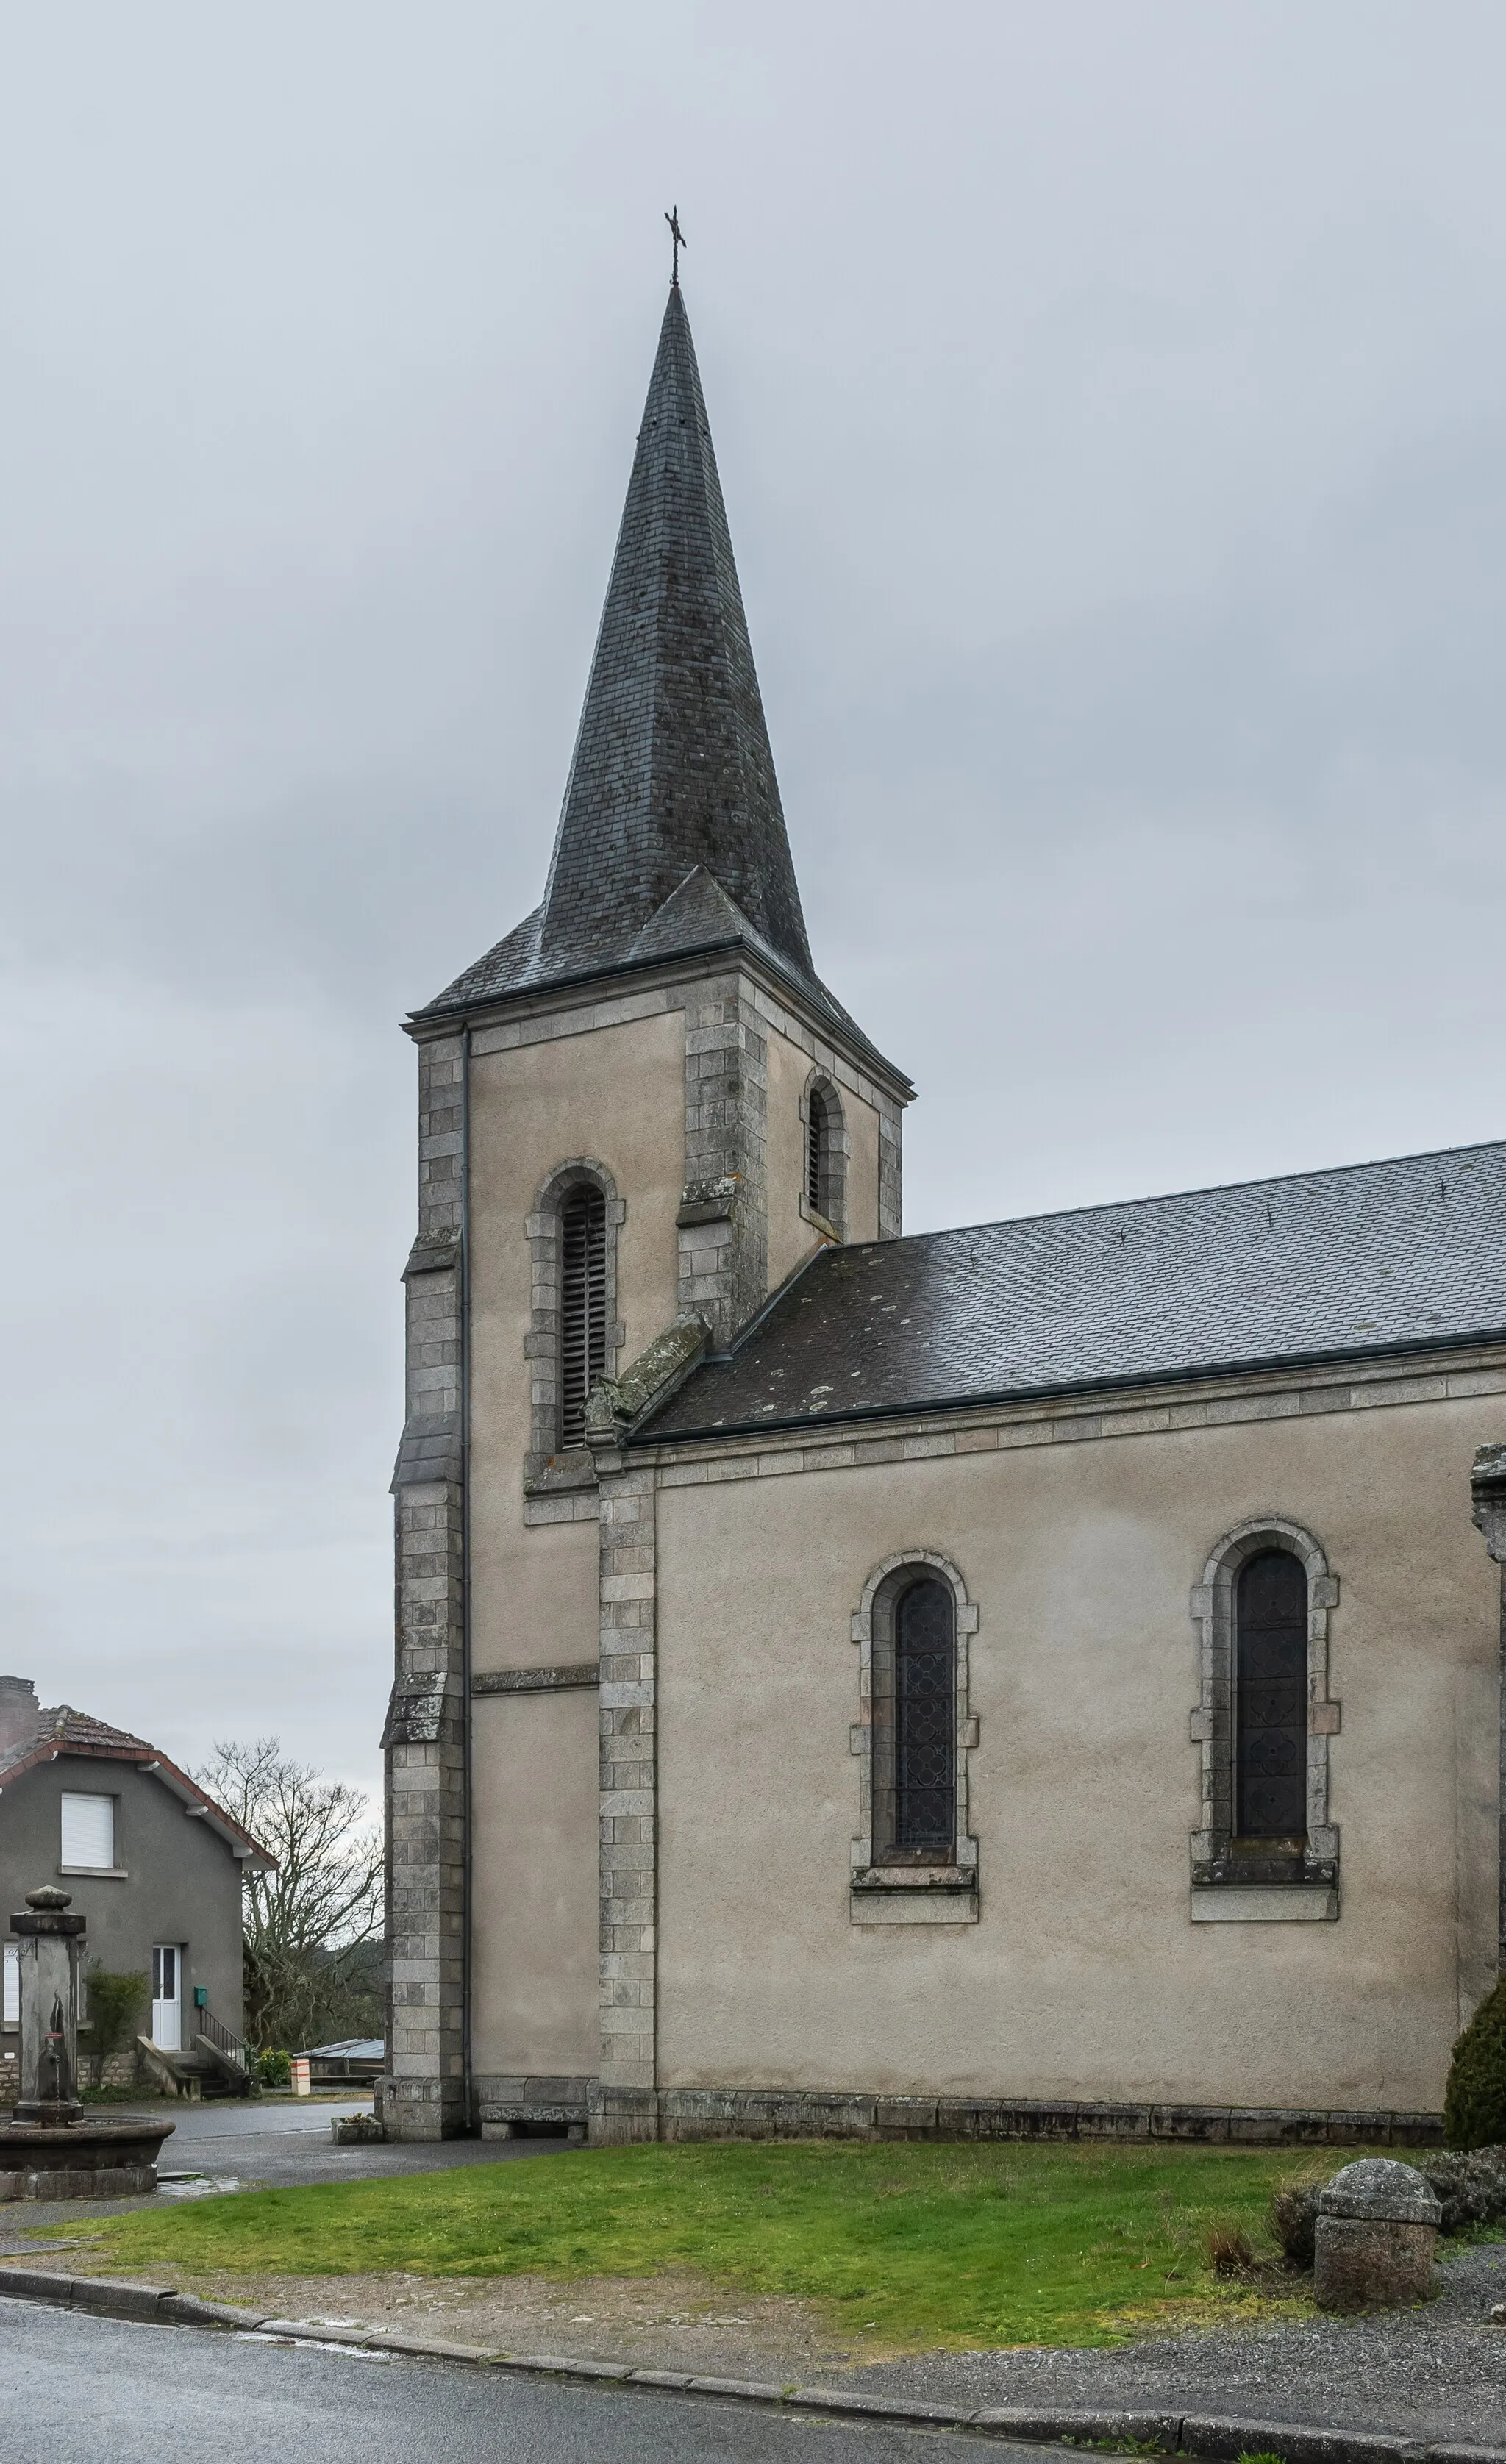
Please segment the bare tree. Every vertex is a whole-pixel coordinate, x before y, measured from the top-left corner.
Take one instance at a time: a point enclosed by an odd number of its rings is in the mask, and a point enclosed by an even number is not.
[[[373,1945],[380,1938],[383,1917],[382,1835],[368,1823],[366,1795],[283,1757],[278,1737],[248,1743],[216,1743],[213,1760],[193,1775],[278,1861],[272,1873],[243,1868],[245,1972],[248,2035],[258,2046],[298,2048],[324,2028],[339,2034],[342,2020],[368,2015]]]

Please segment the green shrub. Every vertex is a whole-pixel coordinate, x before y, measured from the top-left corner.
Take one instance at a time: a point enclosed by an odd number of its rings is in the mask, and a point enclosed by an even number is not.
[[[1445,2099],[1445,2136],[1450,2147],[1468,2150],[1506,2142],[1506,1980],[1504,1976],[1486,1997],[1454,2046]]]
[[[1270,2205],[1271,2226],[1280,2246],[1285,2265],[1295,2272],[1311,2272],[1315,2263],[1315,2243],[1318,2198],[1324,2180],[1306,2173],[1281,2179],[1273,2189]]]
[[[91,1962],[87,1973],[87,2003],[97,2078],[101,2079],[104,2066],[112,2056],[126,2049],[131,2043],[150,1997],[150,1981],[144,1972],[111,1972],[97,1962]]]
[[[1457,2233],[1475,2224],[1495,2225],[1506,2218],[1506,2147],[1492,2145],[1470,2151],[1429,2155],[1418,2166],[1442,2207],[1441,2230],[1447,2234]]]
[[[260,2084],[267,2089],[285,2089],[291,2084],[291,2055],[284,2049],[267,2049],[256,2057]]]

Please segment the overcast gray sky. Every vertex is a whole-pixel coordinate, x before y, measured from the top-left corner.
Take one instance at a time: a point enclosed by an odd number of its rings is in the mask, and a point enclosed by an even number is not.
[[[679,203],[690,306],[817,964],[921,1092],[906,1134],[912,1230],[1500,1135],[1506,542],[1506,13],[1495,0],[761,0],[761,7],[266,0],[254,11],[94,0],[47,11],[0,0],[0,1043],[9,1173],[1,1664],[192,1761],[218,1736],[277,1728],[297,1752],[370,1785],[390,1660],[389,1468],[400,1419],[398,1274],[413,1225],[412,1056],[397,1023],[534,904],[544,870],[669,272],[663,209]]]

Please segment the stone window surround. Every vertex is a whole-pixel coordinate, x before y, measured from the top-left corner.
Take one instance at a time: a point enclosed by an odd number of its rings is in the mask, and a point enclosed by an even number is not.
[[[1340,1730],[1340,1705],[1328,1694],[1329,1612],[1339,1604],[1340,1583],[1320,1544],[1302,1525],[1280,1513],[1263,1513],[1241,1522],[1220,1538],[1190,1595],[1190,1611],[1200,1636],[1200,1703],[1189,1718],[1189,1736],[1201,1748],[1202,1826],[1190,1836],[1191,1885],[1189,1911],[1192,1922],[1338,1921],[1340,1833],[1329,1821],[1329,1739]],[[1307,1839],[1302,1875],[1290,1880],[1243,1881],[1230,1872],[1229,1847],[1233,1837],[1235,1586],[1239,1571],[1250,1558],[1268,1549],[1282,1549],[1302,1562],[1308,1585],[1307,1754]]]
[[[845,1109],[834,1078],[822,1067],[811,1068],[800,1100],[799,1114],[802,1127],[802,1166],[799,1199],[800,1216],[825,1236],[845,1243],[848,1228],[847,1187],[851,1142]],[[811,1206],[808,1192],[805,1139],[809,1128],[812,1099],[819,1096],[824,1110],[820,1180],[821,1192],[830,1201],[824,1213]]]
[[[566,1158],[555,1167],[538,1191],[524,1222],[531,1265],[531,1319],[523,1349],[530,1367],[531,1444],[524,1461],[524,1494],[552,1489],[594,1487],[594,1473],[588,1447],[562,1452],[559,1445],[562,1245],[561,1218],[564,1201],[571,1190],[585,1183],[599,1187],[606,1200],[605,1306],[606,1309],[606,1375],[614,1375],[626,1331],[617,1317],[617,1235],[627,1214],[612,1174],[597,1157],[583,1155]]]
[[[979,1918],[977,1839],[969,1833],[968,1754],[979,1743],[979,1722],[969,1709],[969,1643],[978,1629],[979,1614],[958,1567],[939,1551],[917,1547],[889,1555],[871,1572],[851,1622],[852,1639],[859,1650],[859,1718],[850,1730],[850,1749],[859,1763],[859,1835],[853,1839],[849,1915],[853,1924],[977,1923]],[[956,1695],[955,1700],[957,1835],[954,1865],[875,1866],[874,1862],[873,1804],[875,1626],[882,1602],[897,1589],[897,1576],[922,1570],[940,1577],[951,1588],[955,1612]]]

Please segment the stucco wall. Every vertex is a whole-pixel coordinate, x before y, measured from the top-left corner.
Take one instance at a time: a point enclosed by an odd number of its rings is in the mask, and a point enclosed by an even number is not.
[[[240,1866],[228,1845],[157,1779],[128,1764],[67,1753],[7,1781],[0,1794],[0,1932],[9,1938],[11,1914],[25,1905],[25,1894],[46,1883],[69,1890],[75,1910],[86,1917],[85,1956],[111,1971],[149,1974],[151,1947],[167,1942],[183,1946],[182,1985],[184,2044],[191,2045],[193,1987],[208,1987],[210,2011],[233,2033],[240,2033],[243,2012]],[[116,1797],[116,1855],[124,1879],[77,1875],[60,1871],[60,1797],[65,1792]],[[142,2033],[149,2033],[149,2013],[143,2013]]]
[[[777,1287],[818,1244],[818,1235],[799,1209],[806,1173],[806,1127],[799,1109],[813,1066],[805,1052],[771,1027],[767,1031],[767,1096],[766,1149],[768,1201],[768,1274],[770,1288]],[[851,1147],[847,1177],[847,1237],[853,1242],[877,1238],[878,1117],[875,1109],[845,1086],[839,1090]]]
[[[848,1169],[848,1240],[853,1243],[873,1241],[880,1237],[878,1211],[879,1156],[879,1115],[875,1108],[863,1102],[844,1087],[841,1092],[850,1143]]]
[[[471,1094],[472,1659],[475,1672],[595,1660],[598,1647],[598,1533],[594,1520],[531,1527],[523,1524],[523,1461],[531,1442],[530,1366],[524,1352],[533,1304],[526,1221],[540,1187],[566,1158],[590,1155],[610,1172],[627,1211],[617,1234],[617,1314],[626,1331],[617,1365],[628,1363],[675,1315],[684,1147],[684,1024],[678,1012],[473,1058]],[[475,2067],[481,2073],[593,2071],[597,2064],[597,1697],[582,1694],[480,1699],[473,1719]]]
[[[1283,1419],[670,1489],[659,1495],[660,2077],[664,2085],[793,2085],[1054,2097],[1437,2109],[1453,2034],[1491,1977],[1495,1935],[1498,1577],[1468,1518],[1472,1451],[1499,1432],[1500,1399],[1490,1397]],[[1342,1834],[1340,1922],[1195,1925],[1188,1921],[1188,1835],[1199,1819],[1199,1751],[1187,1739],[1199,1677],[1187,1595],[1223,1532],[1262,1509],[1287,1513],[1317,1534],[1342,1587],[1331,1622],[1330,1687],[1343,1713],[1331,1751],[1331,1812]],[[982,1733],[970,1764],[972,1830],[980,1837],[982,1917],[978,1925],[852,1925],[848,1912],[849,1846],[858,1828],[856,1661],[849,1624],[870,1570],[894,1551],[918,1545],[953,1559],[981,1613],[971,1650],[971,1701]]]
[[[473,2034],[478,2071],[585,2075],[598,2068],[596,1910],[597,1897],[597,1696],[586,1691],[483,1698],[476,1706],[474,1752],[487,1782],[476,1790],[473,1886],[476,1914]]]
[[[626,1331],[618,1366],[629,1363],[675,1314],[677,1262],[675,1217],[682,1190],[684,1029],[675,1013],[473,1058],[471,1093],[472,1661],[477,1671],[595,1656],[597,1618],[596,1531],[591,1524],[525,1529],[522,1518],[523,1460],[531,1441],[529,1365],[524,1351],[532,1311],[531,1257],[524,1225],[537,1193],[557,1167],[572,1156],[592,1156],[611,1173],[627,1212],[617,1235],[617,1312]]]

